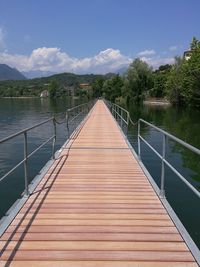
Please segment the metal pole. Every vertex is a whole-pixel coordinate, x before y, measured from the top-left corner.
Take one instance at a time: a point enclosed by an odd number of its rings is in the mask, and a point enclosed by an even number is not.
[[[117,115],[116,113],[117,117],[117,121],[119,125],[119,108],[120,107],[116,106],[117,110]]]
[[[162,159],[161,174],[161,183],[160,196],[161,198],[165,198],[165,165],[164,161],[166,152],[166,135],[164,134],[163,133],[162,149]]]
[[[138,122],[138,159],[141,160],[141,149],[140,136],[140,119]]]
[[[130,113],[129,112],[125,113],[127,114],[127,125],[129,125],[130,115]]]
[[[126,123],[127,121],[126,130],[126,135],[128,135],[128,129],[130,116],[129,112],[127,112],[127,114],[126,112],[127,118]]]
[[[69,111],[67,109],[66,114],[66,122],[68,135],[69,138]]]
[[[123,114],[123,110],[121,108],[120,113],[120,120],[121,118],[120,123],[121,128],[123,131],[123,123],[122,118]]]
[[[24,170],[25,186],[25,191],[24,195],[27,197],[28,197],[30,193],[29,194],[28,179],[28,155],[27,140],[27,132],[24,132],[24,161],[25,159],[24,164]]]
[[[57,132],[56,134],[56,121],[54,117],[53,119],[54,133],[54,135],[52,147],[52,158],[55,159],[55,150],[56,136]]]

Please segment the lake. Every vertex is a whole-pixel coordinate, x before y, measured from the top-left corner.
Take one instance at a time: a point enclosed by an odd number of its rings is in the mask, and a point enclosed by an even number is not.
[[[200,110],[177,108],[172,106],[144,105],[139,106],[131,105],[125,108],[129,110],[131,117],[134,122],[141,118],[163,129],[190,144],[200,149]],[[199,248],[200,248],[200,200],[170,169],[166,167],[165,182],[166,186],[165,189],[166,197],[169,202]],[[197,189],[200,190],[200,157],[187,149],[171,140],[167,140],[166,145],[166,159]],[[148,146],[141,141],[141,157],[146,167],[157,184],[160,189],[161,165],[161,160],[147,147]],[[162,136],[159,132],[141,124],[141,134],[161,155],[162,147]],[[137,152],[137,126],[129,128],[129,133],[128,131],[129,140]]]
[[[56,114],[59,121],[63,121],[62,111],[63,113],[70,107],[79,104],[80,100],[73,100],[70,98],[54,100],[39,98],[5,98],[0,100],[0,140],[8,136],[46,120]],[[4,214],[17,198],[19,198],[24,189],[24,182],[23,165],[22,165],[8,177],[0,183],[0,194],[1,198],[0,207],[0,217]],[[23,159],[23,152],[24,137],[22,135],[0,145],[0,178],[8,171]],[[50,122],[30,131],[28,134],[28,152],[30,153],[49,138],[53,135],[53,124]],[[52,142],[50,142],[31,158],[30,157],[28,170],[29,182],[35,177],[47,161],[51,158]],[[67,138],[67,132],[66,123],[57,125],[57,134],[56,149],[60,148]]]
[[[59,120],[63,119],[60,113],[64,112],[68,108],[81,102],[77,100],[72,101],[70,98],[53,100],[48,99],[30,98],[18,99],[14,99],[0,99],[0,139],[47,119],[56,113]],[[196,147],[200,149],[200,111],[192,109],[180,109],[170,106],[137,106],[132,104],[128,107],[133,121],[137,121],[140,117],[152,123],[178,137]],[[171,205],[197,244],[200,248],[200,231],[199,227],[200,215],[199,209],[200,205],[200,200],[167,168],[165,177],[166,183],[166,196]],[[170,163],[198,189],[200,189],[200,161],[198,156],[177,144],[171,141],[167,142],[166,156]],[[1,198],[0,205],[0,217],[3,216],[8,209],[16,199],[20,197],[24,187],[24,182],[23,167],[20,167],[0,184],[0,194]],[[23,135],[0,146],[0,177],[21,160],[23,159]],[[143,143],[141,149],[142,160],[154,179],[156,183],[160,186],[161,163],[157,156],[146,147]],[[29,178],[29,183],[40,170],[51,156],[51,151],[52,145],[48,144],[31,158],[28,170]],[[32,131],[28,134],[29,148],[29,152],[33,151],[39,145],[50,137],[53,133],[52,123],[48,123]],[[141,129],[142,136],[149,142],[160,152],[162,136],[156,131],[143,126]],[[67,137],[66,123],[57,126],[58,135],[56,149],[57,149],[63,144]],[[128,136],[129,140],[137,152],[137,126],[129,127]]]

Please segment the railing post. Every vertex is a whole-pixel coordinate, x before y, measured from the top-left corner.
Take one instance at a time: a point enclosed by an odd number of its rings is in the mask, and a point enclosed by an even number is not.
[[[166,152],[166,135],[164,134],[163,133],[162,149],[162,159],[161,174],[161,181],[160,196],[161,198],[165,198],[165,165],[164,161]]]
[[[120,107],[116,106],[117,114],[116,112],[117,117],[117,121],[119,125],[119,108]]]
[[[127,118],[126,123],[127,121],[126,130],[126,135],[128,135],[128,129],[130,116],[129,112],[126,113]]]
[[[52,158],[55,159],[55,150],[56,136],[57,132],[56,134],[56,121],[54,117],[53,119],[54,133],[54,135],[52,147]]]
[[[66,114],[66,123],[68,135],[69,138],[69,111],[67,109]]]
[[[124,110],[120,109],[120,120],[121,118],[120,122],[120,126],[123,131],[123,120],[122,122],[123,111]]]
[[[27,197],[28,197],[30,193],[29,194],[28,178],[28,152],[27,137],[27,132],[24,132],[24,161],[25,159],[24,164],[24,170],[25,186],[25,191],[24,195]]]
[[[141,149],[140,136],[140,119],[138,122],[138,159],[141,160]]]

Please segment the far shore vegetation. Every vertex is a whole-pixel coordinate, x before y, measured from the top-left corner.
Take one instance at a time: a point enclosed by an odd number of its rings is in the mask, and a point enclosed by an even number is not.
[[[200,108],[200,42],[197,38],[193,37],[187,57],[185,55],[175,57],[175,63],[171,65],[168,64],[160,66],[157,70],[153,70],[147,63],[137,58],[132,62],[126,72],[122,75],[115,74],[97,75],[90,74],[86,75],[77,75],[70,73],[59,74],[44,78],[40,78],[28,80],[14,81],[0,81],[0,97],[32,97],[30,96],[40,97],[41,93],[45,91],[44,95],[53,98],[68,96],[86,97],[89,99],[96,97],[104,97],[111,101],[122,105],[131,103],[132,102],[139,103],[144,100],[153,99],[154,102],[157,99],[164,102],[168,102],[178,106],[190,106]]]

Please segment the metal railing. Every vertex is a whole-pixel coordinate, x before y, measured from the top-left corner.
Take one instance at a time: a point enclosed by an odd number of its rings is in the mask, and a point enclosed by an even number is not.
[[[172,135],[160,128],[142,119],[138,119],[138,158],[141,159],[141,139],[161,160],[161,176],[160,195],[161,197],[165,197],[165,167],[167,166],[186,184],[200,199],[200,193],[193,185],[189,183],[187,179],[170,164],[166,159],[166,146],[167,138],[172,140],[190,150],[198,155],[200,155],[200,150],[191,145],[176,137]],[[141,123],[142,123],[156,130],[160,133],[162,134],[162,152],[161,154],[150,144],[142,137],[140,133]]]
[[[66,114],[66,120],[68,135],[69,136],[73,131],[85,117],[94,105],[96,101],[97,100],[92,100],[86,103],[82,104],[81,104],[71,108],[67,109]]]
[[[1,140],[0,141],[0,145],[5,143],[15,138],[16,137],[23,136],[24,138],[23,142],[24,158],[11,169],[7,172],[1,177],[0,178],[0,182],[2,182],[5,178],[11,174],[19,167],[23,164],[24,164],[24,181],[25,187],[24,194],[25,196],[29,196],[29,187],[28,162],[29,158],[33,156],[34,154],[51,141],[52,141],[52,158],[55,159],[55,147],[57,136],[57,129],[56,125],[66,123],[67,127],[68,135],[69,138],[71,132],[72,132],[84,118],[88,113],[93,106],[95,102],[94,100],[77,106],[76,106],[69,109],[65,112],[64,113],[65,118],[64,121],[60,122],[55,118],[55,116],[48,119],[31,127],[25,129]],[[32,130],[51,122],[53,124],[53,128],[54,134],[29,154],[28,153],[28,133]]]
[[[1,140],[0,141],[0,145],[7,142],[8,141],[15,138],[16,137],[23,135],[24,137],[23,148],[24,146],[24,159],[21,161],[5,174],[0,178],[0,182],[2,182],[6,177],[12,173],[19,167],[23,164],[24,164],[24,178],[25,188],[24,195],[27,196],[29,195],[29,191],[28,172],[28,159],[32,156],[39,150],[48,143],[53,140],[52,145],[52,158],[55,158],[55,153],[56,133],[56,122],[54,117],[52,117],[48,119],[31,127],[27,128],[8,137]],[[49,138],[33,151],[29,154],[28,153],[28,140],[27,135],[28,137],[28,132],[41,126],[50,122],[51,122],[53,123],[54,133],[50,138]]]
[[[170,168],[186,185],[189,188],[200,198],[200,192],[190,183],[188,181],[176,168],[172,166],[170,162],[166,160],[166,144],[167,138],[172,140],[190,150],[198,155],[200,155],[200,150],[178,138],[158,127],[140,118],[137,122],[134,123],[131,118],[130,115],[129,111],[123,108],[118,105],[106,100],[104,100],[104,101],[121,128],[126,135],[128,134],[128,128],[131,123],[132,127],[137,125],[137,138],[138,154],[138,158],[141,162],[141,141],[143,141],[161,160],[161,171],[160,196],[161,198],[165,198],[165,170],[166,166]],[[141,136],[141,123],[142,123],[156,130],[160,133],[162,134],[162,150],[161,154],[154,148],[153,148],[151,144]]]
[[[104,100],[107,106],[110,110],[113,116],[120,126],[122,130],[123,130],[125,134],[127,134],[129,122],[130,122],[130,115],[128,111],[120,106],[107,100]]]

